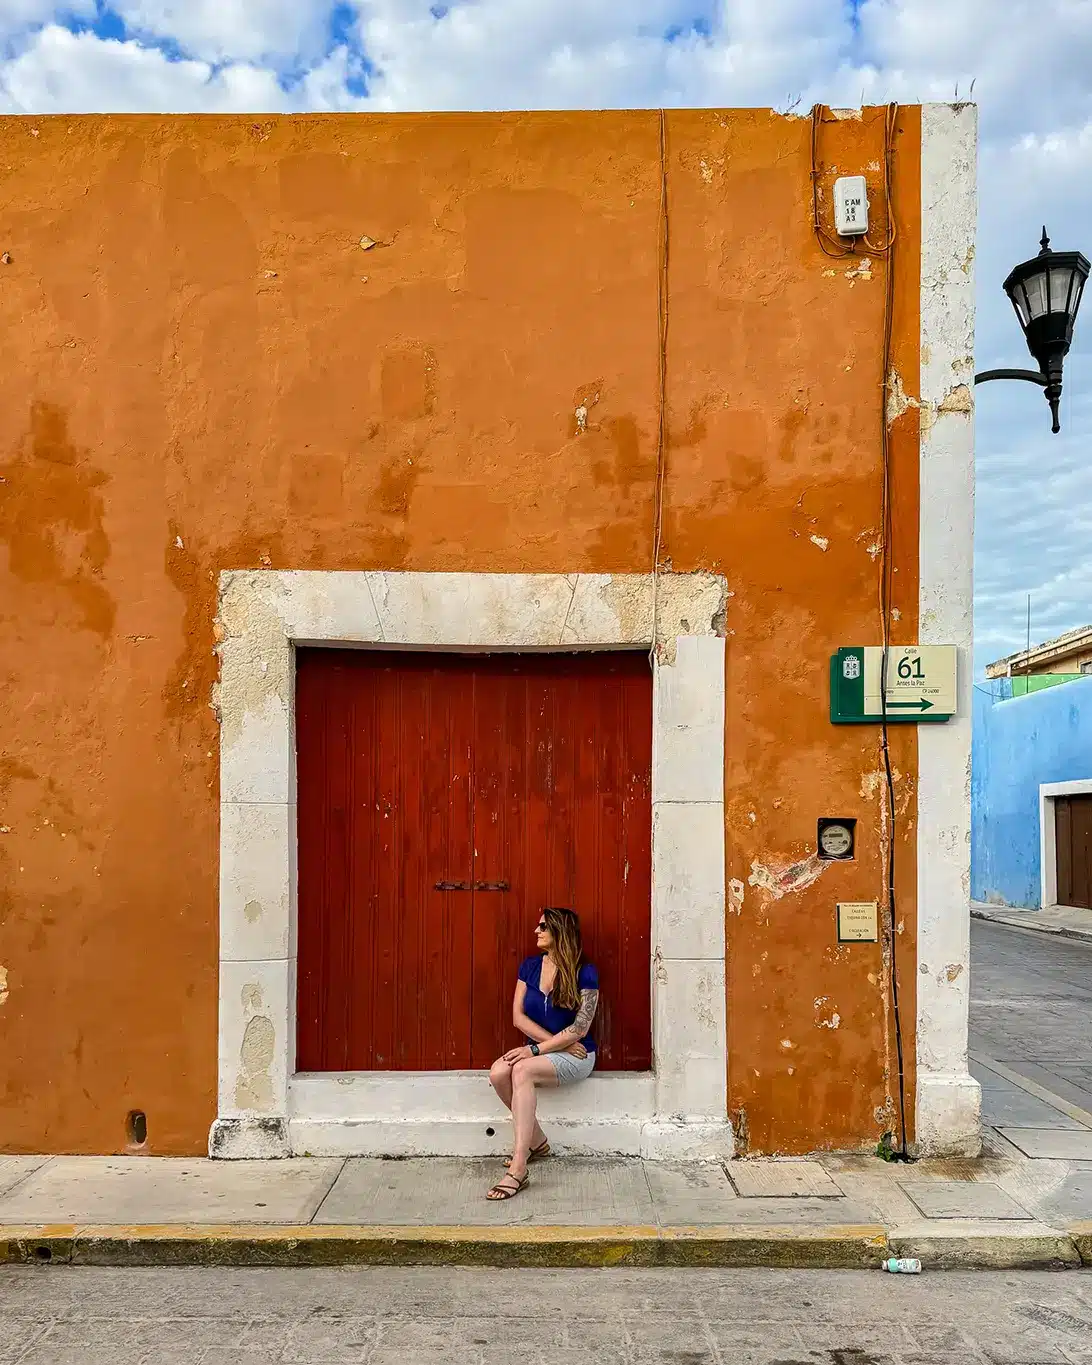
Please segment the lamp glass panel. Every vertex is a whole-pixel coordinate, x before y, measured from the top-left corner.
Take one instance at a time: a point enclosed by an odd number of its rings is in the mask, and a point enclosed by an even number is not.
[[[1048,272],[1045,270],[1024,278],[1023,283],[1027,298],[1029,311],[1029,320],[1033,320],[1049,312]]]
[[[1080,271],[1075,271],[1074,287],[1070,304],[1071,316],[1075,318],[1079,309],[1086,281],[1086,278],[1082,275]]]
[[[1021,281],[1013,284],[1010,296],[1018,315],[1022,328],[1026,329],[1030,316],[1027,298]]]
[[[1070,283],[1075,270],[1071,267],[1055,267],[1050,270],[1049,299],[1051,313],[1065,313],[1069,297]]]

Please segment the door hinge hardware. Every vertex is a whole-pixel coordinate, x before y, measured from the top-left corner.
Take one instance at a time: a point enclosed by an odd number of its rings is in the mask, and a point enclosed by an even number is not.
[[[488,882],[480,881],[471,882],[457,881],[437,881],[434,888],[441,891],[487,891],[504,892],[510,889],[509,881]]]

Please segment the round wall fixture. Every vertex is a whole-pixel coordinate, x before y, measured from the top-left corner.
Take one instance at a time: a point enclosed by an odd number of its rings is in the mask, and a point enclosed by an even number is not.
[[[855,819],[822,818],[818,822],[817,845],[819,858],[827,860],[852,860],[855,855]]]

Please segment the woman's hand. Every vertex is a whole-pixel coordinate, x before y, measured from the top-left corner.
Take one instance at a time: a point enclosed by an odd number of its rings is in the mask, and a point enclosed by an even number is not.
[[[520,1061],[530,1059],[533,1055],[530,1050],[529,1046],[522,1046],[511,1050],[503,1055],[503,1060],[511,1066]]]
[[[582,1060],[586,1058],[588,1054],[584,1044],[578,1041],[565,1050],[567,1053],[577,1059]]]

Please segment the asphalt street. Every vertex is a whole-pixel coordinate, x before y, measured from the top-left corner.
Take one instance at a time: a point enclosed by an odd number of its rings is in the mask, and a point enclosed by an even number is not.
[[[879,1271],[685,1270],[510,1271],[457,1269],[214,1270],[15,1269],[0,1270],[0,1361],[36,1365],[265,1365],[305,1362],[344,1365],[652,1365],[932,1365],[936,1362],[989,1365],[1092,1365],[1092,1272],[944,1272],[896,1277]]]
[[[971,972],[970,1053],[987,1057],[1071,1105],[1092,1112],[1092,943],[973,919],[971,923]],[[1050,1106],[1032,1095],[1000,1084],[972,1063],[972,1070],[984,1082],[983,1113],[987,1123],[1073,1127],[1074,1121],[1050,1112]]]

